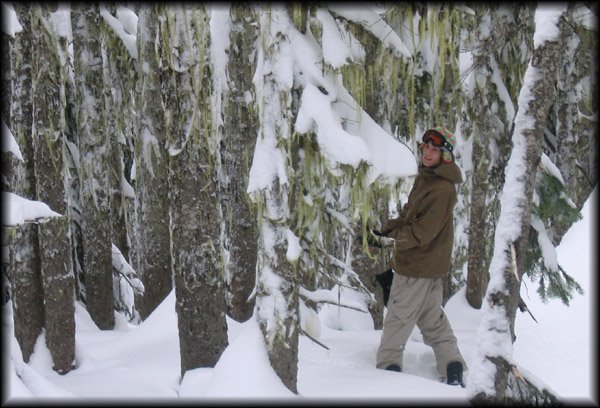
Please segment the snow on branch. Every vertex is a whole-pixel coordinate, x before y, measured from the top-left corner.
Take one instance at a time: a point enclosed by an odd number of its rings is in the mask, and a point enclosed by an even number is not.
[[[115,271],[125,279],[134,291],[143,295],[145,288],[143,284],[134,270],[124,257],[118,247],[112,244],[112,265]]]
[[[349,20],[361,25],[379,39],[386,46],[393,50],[399,56],[403,56],[410,59],[412,58],[411,53],[391,26],[386,23],[381,16],[371,9],[366,6],[356,7],[349,5],[334,3],[329,3],[328,8],[335,13]]]
[[[145,288],[139,277],[124,257],[116,245],[112,244],[113,290],[114,304],[116,310],[124,312],[129,319],[133,319],[136,315],[135,308],[135,294],[144,295]]]
[[[329,290],[319,289],[314,291],[310,291],[300,286],[299,297],[309,304],[325,303],[347,308],[365,313],[368,313],[368,310],[366,310],[364,305],[358,302],[351,302],[345,303],[339,302],[337,296]]]
[[[12,133],[5,123],[6,122],[2,119],[1,125],[2,143],[2,153],[11,152],[18,160],[22,162],[24,160],[19,147]]]
[[[30,200],[10,192],[2,191],[2,205],[4,209],[2,216],[2,226],[15,226],[20,224],[44,222],[53,217],[61,217],[62,215],[51,210],[47,204],[40,201]]]
[[[321,22],[323,31],[322,33],[323,55],[323,60],[334,68],[339,68],[350,62],[356,62],[364,60],[366,54],[364,49],[357,39],[341,25],[337,23],[328,11],[322,9],[318,9],[316,15],[317,19]]]
[[[343,85],[341,74],[322,72],[321,67],[323,62],[319,44],[314,40],[292,28],[289,33],[292,44],[297,75],[296,79],[304,88],[301,101],[301,105],[296,122],[296,132],[303,134],[313,129],[317,135],[319,143],[325,157],[334,162],[349,164],[356,167],[362,160],[370,164],[367,180],[369,184],[381,177],[381,181],[395,182],[398,178],[416,175],[417,165],[411,150],[388,133],[371,118],[356,101]]]
[[[0,4],[0,8],[2,16],[2,31],[13,38],[15,38],[15,35],[23,30],[23,28],[19,22],[15,11],[13,5],[9,3],[1,2]]]
[[[551,271],[557,272],[559,268],[556,249],[552,243],[542,219],[534,213],[532,212],[530,224],[537,233],[537,238],[538,244],[542,253],[542,258],[545,266]]]
[[[120,6],[117,12],[118,19],[111,15],[106,6],[102,5],[100,7],[100,14],[108,25],[112,28],[115,33],[122,41],[125,47],[133,59],[137,59],[136,33],[137,21],[137,16],[130,10]]]
[[[371,161],[368,147],[362,139],[345,131],[342,127],[340,118],[336,115],[331,106],[332,96],[324,93],[311,83],[306,85],[302,95],[300,107],[295,125],[295,130],[303,135],[314,128],[320,146],[324,155],[332,162],[347,164],[357,168],[361,161]]]

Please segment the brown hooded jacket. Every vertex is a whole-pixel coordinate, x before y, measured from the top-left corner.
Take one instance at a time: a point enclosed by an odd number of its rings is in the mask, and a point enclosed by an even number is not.
[[[454,236],[453,211],[457,198],[455,184],[462,183],[462,175],[460,169],[454,162],[441,164],[435,168],[420,167],[409,197],[398,218],[390,220],[384,224],[381,232],[389,237],[394,238],[394,256],[391,265],[395,272],[405,276],[423,278],[435,278],[444,277],[449,273]]]

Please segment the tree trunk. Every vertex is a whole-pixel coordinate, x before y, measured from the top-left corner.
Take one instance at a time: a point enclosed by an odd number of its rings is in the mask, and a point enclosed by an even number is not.
[[[212,126],[210,55],[208,45],[210,41],[208,17],[203,7],[198,5],[188,6],[168,8],[166,22],[162,27],[161,34],[164,39],[168,39],[168,48],[163,49],[168,78],[164,83],[168,135],[169,167],[169,194],[171,225],[171,251],[175,288],[181,362],[181,375],[190,370],[201,367],[214,367],[228,344],[226,316],[225,283],[223,277],[222,253],[220,242],[221,214],[218,193],[217,172],[219,163],[215,153],[217,146]],[[185,56],[176,54],[178,49],[187,49]]]
[[[490,64],[491,57],[486,45],[492,43],[487,27],[491,26],[491,11],[487,5],[476,7],[477,33],[481,34],[476,38],[473,48],[473,73],[474,77],[472,103],[471,109],[473,113],[471,138],[472,142],[472,160],[473,166],[469,221],[468,258],[466,298],[470,306],[476,309],[480,309],[487,284],[488,249],[489,245],[487,225],[487,200],[490,160],[490,153],[489,146],[494,136],[497,132],[489,122],[494,115],[488,103],[490,96],[489,92],[492,74]]]
[[[374,297],[374,300],[369,302],[367,306],[373,320],[375,330],[379,330],[383,329],[384,305],[383,290],[381,286],[376,280],[376,275],[385,272],[388,268],[388,257],[381,254],[375,254],[374,259],[369,257],[364,251],[362,243],[353,242],[353,257],[352,268],[358,275],[365,286]]]
[[[137,60],[133,58],[125,47],[122,41],[107,24],[101,24],[106,34],[105,52],[103,52],[103,68],[105,88],[110,91],[105,93],[106,103],[106,128],[110,142],[110,166],[109,179],[112,229],[112,241],[119,249],[125,258],[129,259],[129,250],[131,245],[128,228],[130,213],[131,202],[133,198],[129,181],[130,165],[127,167],[127,158],[132,156],[131,146],[134,133],[135,114],[133,96],[136,80]]]
[[[557,35],[536,47],[525,75],[524,83],[532,87],[522,91],[520,97],[519,111],[516,116],[513,137],[513,148],[506,172],[506,180],[503,191],[501,211],[496,232],[494,255],[490,269],[490,279],[493,284],[488,289],[486,300],[494,317],[490,318],[485,314],[482,320],[485,335],[498,336],[497,342],[515,341],[514,327],[516,312],[520,299],[520,290],[521,278],[525,270],[526,255],[529,236],[533,191],[537,167],[540,160],[544,129],[552,101],[555,97],[556,61],[559,57],[564,39]],[[492,363],[495,371],[493,388],[495,393],[490,396],[480,383],[474,391],[471,402],[475,404],[494,403],[509,403],[527,398],[507,391],[509,383],[520,380],[511,377],[513,366],[508,362],[511,357],[497,356],[497,350],[486,350],[484,345],[480,345],[485,356],[484,364]],[[499,313],[504,314],[504,319],[497,318]],[[564,25],[562,14],[559,27]]]
[[[109,181],[110,138],[106,131],[102,57],[102,39],[103,35],[98,5],[89,5],[77,4],[72,7],[71,15],[73,38],[75,83],[80,109],[77,118],[77,128],[81,166],[81,193],[83,252],[83,270],[85,282],[86,307],[92,319],[100,329],[113,329],[114,319],[111,245],[112,241]]]
[[[40,266],[40,256],[37,224],[24,224],[13,228],[3,228],[10,247],[9,269],[12,301],[15,336],[20,345],[24,361],[29,362],[36,341],[44,325],[43,293]],[[13,78],[10,95],[10,119],[8,124],[20,148],[24,161],[17,163],[12,179],[8,182],[11,187],[11,191],[25,198],[35,200],[34,150],[31,136],[33,116],[32,73],[32,52],[31,6],[24,3],[15,3],[15,11],[24,30],[17,35],[12,44],[10,56]]]
[[[297,273],[286,256],[288,241],[292,233],[288,226],[290,219],[290,211],[288,199],[289,187],[286,181],[286,175],[279,175],[261,190],[252,190],[253,200],[259,205],[258,224],[263,226],[260,232],[258,255],[256,313],[258,323],[264,337],[271,366],[287,388],[297,394],[299,320],[298,315],[299,303],[297,289],[298,282]],[[261,68],[261,76],[255,78],[254,83],[259,105],[259,116],[260,125],[256,150],[262,145],[263,150],[267,144],[278,152],[272,160],[282,160],[274,165],[287,167],[285,145],[291,142],[291,125],[293,116],[290,110],[292,89],[290,83],[283,83],[280,77],[272,75],[281,52],[289,52],[290,42],[286,32],[291,23],[284,5],[265,6],[260,18],[260,43],[258,63]],[[286,72],[291,72],[292,66],[279,66]]]
[[[11,75],[12,62],[10,52],[12,45],[8,35],[3,32],[0,35],[0,56],[3,62],[1,66],[1,89],[6,90],[1,94],[0,109],[0,116],[2,126],[6,125],[10,130],[11,125],[10,118],[10,104],[12,84]],[[10,299],[10,281],[9,281],[11,258],[11,251],[13,247],[13,230],[2,225],[2,236],[1,240],[2,256],[2,281],[0,289],[0,306],[4,306]],[[19,161],[11,152],[5,152],[3,147],[1,153],[1,169],[0,169],[2,176],[0,182],[2,191],[13,192],[15,187],[14,180],[14,173]],[[6,136],[2,127],[2,143],[4,143]],[[5,203],[2,203],[2,208],[6,208]],[[4,218],[5,211],[1,214]]]
[[[266,342],[270,364],[285,386],[293,392],[298,393],[297,385],[298,367],[298,346],[300,326],[298,317],[299,303],[293,268],[286,257],[287,246],[284,239],[269,220],[264,219],[265,236],[260,238],[257,292],[257,319]],[[274,256],[266,255],[265,237],[278,236],[277,243],[273,246]],[[281,281],[277,287],[273,287],[271,280],[275,275]]]
[[[546,138],[546,146],[544,150],[560,171],[563,177],[568,197],[572,199],[577,209],[581,210],[590,194],[598,183],[598,138],[596,117],[598,108],[598,82],[597,67],[599,39],[596,30],[578,26],[572,20],[570,37],[575,39],[566,44],[558,69],[557,95],[552,111],[552,122],[548,123],[547,135],[554,129],[555,136],[552,141]],[[551,241],[555,246],[559,245],[564,235],[571,227],[571,223],[554,222],[549,230]]]
[[[65,374],[73,368],[75,360],[74,279],[71,255],[67,192],[65,116],[66,101],[65,88],[65,77],[66,61],[61,61],[59,46],[55,34],[48,26],[50,10],[42,6],[35,7],[31,22],[33,37],[32,47],[36,50],[32,63],[33,119],[32,137],[34,146],[35,175],[37,200],[45,203],[54,211],[62,215],[39,225],[39,243],[44,300],[46,339],[54,364],[54,370],[61,374]]]
[[[229,313],[232,318],[238,321],[245,321],[252,316],[254,308],[254,300],[249,298],[255,286],[257,254],[257,231],[255,210],[251,206],[250,199],[246,191],[248,186],[248,175],[258,132],[258,119],[254,100],[247,100],[247,96],[252,94],[252,80],[256,67],[257,18],[251,6],[238,4],[233,4],[230,13],[232,26],[230,36],[229,61],[227,70],[229,79],[228,91],[223,100],[223,117],[221,149],[224,179],[221,197],[224,214],[227,248],[229,253],[228,272],[230,291]]]
[[[137,103],[140,120],[135,153],[136,173],[135,181],[137,217],[135,231],[135,248],[136,268],[145,286],[145,294],[135,301],[142,319],[146,319],[173,289],[170,250],[169,214],[167,168],[167,153],[164,147],[167,139],[162,92],[162,82],[168,78],[161,74],[163,63],[160,58],[162,47],[159,31],[160,20],[164,18],[164,9],[157,4],[147,4],[142,6],[139,13],[137,37],[140,63],[138,67],[138,98]]]

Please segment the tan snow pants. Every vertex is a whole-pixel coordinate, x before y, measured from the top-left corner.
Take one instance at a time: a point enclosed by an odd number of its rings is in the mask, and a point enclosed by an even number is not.
[[[466,370],[466,364],[459,351],[456,338],[442,307],[443,295],[442,278],[414,278],[394,273],[386,314],[383,325],[383,331],[376,358],[377,368],[384,369],[391,364],[398,364],[402,369],[403,354],[406,343],[415,325],[419,327],[425,344],[433,348],[437,363],[437,371],[444,380],[447,376],[447,363],[454,361],[460,361]]]

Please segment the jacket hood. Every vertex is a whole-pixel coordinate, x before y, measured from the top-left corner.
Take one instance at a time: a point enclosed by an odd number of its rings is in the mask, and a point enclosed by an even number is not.
[[[459,184],[463,182],[462,174],[460,169],[454,161],[449,163],[444,163],[434,168],[429,168],[421,165],[419,172],[425,175],[437,175],[455,184]]]

